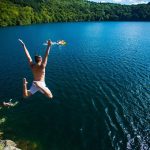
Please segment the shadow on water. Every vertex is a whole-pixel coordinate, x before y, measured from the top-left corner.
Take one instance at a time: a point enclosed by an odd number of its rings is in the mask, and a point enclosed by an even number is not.
[[[34,149],[38,150],[42,149],[47,150],[51,149],[54,150],[66,150],[73,149],[71,150],[88,149],[93,149],[94,147],[98,150],[98,146],[105,150],[105,144],[110,145],[107,135],[107,132],[102,131],[104,128],[104,123],[101,117],[100,111],[97,115],[97,111],[93,106],[90,101],[86,103],[86,108],[85,104],[79,105],[75,102],[76,98],[72,99],[71,95],[67,100],[67,102],[64,102],[65,99],[57,100],[60,98],[55,98],[51,100],[41,97],[40,99],[38,94],[32,98],[26,99],[23,101],[21,101],[19,105],[11,109],[3,110],[3,114],[7,115],[7,121],[3,128],[5,133],[5,138],[9,137],[11,139],[17,142],[20,148],[30,150]]]

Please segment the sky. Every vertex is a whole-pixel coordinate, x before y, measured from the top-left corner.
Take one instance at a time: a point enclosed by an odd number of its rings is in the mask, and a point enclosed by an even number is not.
[[[146,3],[150,2],[150,0],[91,0],[89,1],[100,2],[108,2],[115,3],[126,4],[130,4],[128,5],[133,4],[137,4]]]

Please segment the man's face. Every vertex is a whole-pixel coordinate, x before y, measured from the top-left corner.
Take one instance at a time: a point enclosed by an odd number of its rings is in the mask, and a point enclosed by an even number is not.
[[[37,63],[41,63],[42,61],[42,57],[40,56],[35,56],[35,62]]]
[[[41,62],[42,62],[42,57],[40,57],[42,56],[38,57],[38,61]]]

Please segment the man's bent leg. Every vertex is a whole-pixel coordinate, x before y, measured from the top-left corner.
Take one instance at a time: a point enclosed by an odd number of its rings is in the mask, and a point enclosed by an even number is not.
[[[26,98],[32,95],[27,89],[27,87],[28,81],[27,83],[26,78],[24,78],[23,81],[23,97]]]
[[[53,98],[53,96],[51,92],[47,87],[44,87],[41,89],[45,96],[47,96],[49,98]]]

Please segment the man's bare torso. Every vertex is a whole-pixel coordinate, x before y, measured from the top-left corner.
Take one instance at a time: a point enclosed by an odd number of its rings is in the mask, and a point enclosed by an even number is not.
[[[34,81],[45,81],[45,67],[43,65],[33,64],[32,63],[31,68],[34,78]]]

